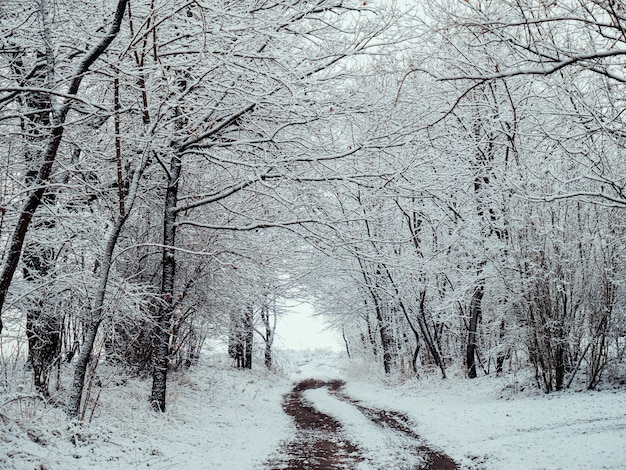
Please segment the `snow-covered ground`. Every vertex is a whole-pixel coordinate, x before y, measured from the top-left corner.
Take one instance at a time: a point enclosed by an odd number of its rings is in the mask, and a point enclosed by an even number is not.
[[[538,393],[509,395],[502,393],[505,383],[500,379],[485,377],[476,380],[454,379],[443,381],[410,382],[394,386],[386,386],[358,381],[348,381],[346,388],[347,393],[374,406],[391,408],[407,414],[415,423],[414,430],[433,445],[441,449],[465,468],[502,470],[533,469],[626,469],[626,391],[580,392],[566,392],[548,395]]]
[[[358,469],[363,470],[370,468],[383,469],[391,469],[398,468],[401,461],[404,468],[415,468],[424,461],[416,453],[411,451],[411,443],[407,438],[375,424],[356,408],[332,395],[326,388],[306,390],[305,396],[318,410],[335,418],[342,423],[346,436],[350,441],[361,449],[368,460],[359,464]]]
[[[282,397],[295,381],[310,377],[324,380],[342,378],[347,381],[346,393],[370,406],[401,411],[412,419],[412,428],[431,445],[442,450],[468,469],[504,470],[533,469],[626,469],[626,391],[572,392],[544,395],[534,391],[511,393],[512,379],[486,377],[471,381],[451,378],[445,381],[430,379],[384,382],[378,375],[366,375],[367,367],[346,366],[347,361],[332,353],[283,353],[278,354],[281,372],[272,374],[262,371],[240,371],[230,368],[230,360],[218,355],[206,356],[201,365],[184,374],[173,374],[169,390],[169,410],[163,415],[151,412],[147,402],[149,383],[135,379],[109,380],[103,371],[103,388],[90,425],[69,424],[61,411],[12,394],[0,397],[0,469],[215,469],[238,470],[260,469],[294,433],[294,426],[281,408]],[[378,429],[372,428],[351,407],[320,390],[308,390],[305,395],[321,409],[342,421],[350,438],[377,455],[375,461],[388,466],[395,456],[377,442]]]
[[[63,413],[59,409],[45,408],[29,400],[13,401],[0,408],[0,469],[48,470],[117,469],[217,469],[248,470],[261,467],[269,456],[292,431],[292,424],[281,408],[282,396],[290,390],[290,381],[282,374],[269,374],[265,371],[240,371],[230,367],[231,360],[223,356],[206,356],[201,365],[183,374],[172,373],[168,386],[168,410],[163,415],[152,412],[148,404],[149,382],[135,379],[122,380],[123,385],[108,385],[102,390],[91,424],[81,426],[67,422]],[[100,375],[104,384],[110,379],[104,370]],[[0,396],[0,405],[7,402],[7,397]]]
[[[495,470],[542,469],[626,469],[626,390],[597,391],[568,391],[547,395],[528,385],[530,381],[514,377],[483,377],[471,381],[463,378],[410,380],[386,384],[379,380],[368,380],[360,372],[347,380],[346,393],[370,405],[397,410],[409,416],[414,422],[413,429],[435,447],[442,450],[466,468]]]

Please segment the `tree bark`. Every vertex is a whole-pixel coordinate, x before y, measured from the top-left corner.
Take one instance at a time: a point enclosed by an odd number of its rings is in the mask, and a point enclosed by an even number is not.
[[[476,352],[478,340],[478,327],[482,311],[482,300],[484,293],[484,285],[482,280],[473,293],[470,305],[470,320],[468,330],[468,336],[466,350],[466,361],[467,373],[469,378],[477,378],[476,363]]]
[[[84,341],[81,347],[75,367],[73,383],[67,410],[69,416],[75,418],[79,415],[83,389],[87,368],[91,359],[94,346],[99,326],[103,318],[103,310],[107,284],[112,262],[113,252],[126,217],[120,217],[112,229],[101,263],[100,277],[93,310]]]
[[[352,359],[351,354],[349,343],[345,334],[345,326],[342,325],[342,336],[345,346],[348,359]]]
[[[496,364],[496,375],[501,375],[503,371],[505,361],[507,356],[506,351],[503,350],[498,353]],[[505,330],[505,320],[503,319],[500,324],[499,337],[501,346],[504,340]]]
[[[153,380],[151,394],[151,403],[154,410],[164,412],[166,408],[166,390],[169,350],[170,322],[174,309],[174,292],[176,268],[175,248],[176,234],[176,223],[177,213],[176,209],[182,162],[180,154],[176,151],[171,159],[165,200],[164,215],[162,262],[161,304],[158,310],[154,332],[155,346],[153,356],[153,371],[152,376]]]
[[[94,305],[86,332],[84,341],[80,349],[76,363],[70,398],[67,408],[68,415],[76,419],[79,414],[87,369],[92,357],[93,351],[99,327],[103,319],[105,298],[108,281],[113,262],[113,255],[121,232],[128,218],[138,194],[140,183],[148,161],[146,157],[140,164],[134,172],[126,199],[125,212],[118,215],[108,236],[106,245],[99,261],[99,279],[94,301]]]
[[[252,369],[253,335],[254,337],[253,318],[254,313],[252,305],[246,308],[244,319],[244,337],[245,341],[244,345],[245,351],[245,357],[244,368],[248,369]]]
[[[50,395],[48,388],[50,373],[59,358],[61,346],[61,320],[47,308],[45,294],[37,283],[48,277],[53,269],[55,250],[40,241],[48,237],[50,233],[39,233],[23,247],[23,278],[34,286],[33,292],[29,295],[31,305],[26,313],[26,333],[28,341],[28,360],[34,375],[34,386],[38,393],[46,398]],[[26,143],[26,149],[24,155],[28,168],[25,178],[26,187],[30,187],[36,182],[41,156],[40,149],[45,146],[50,130],[50,115],[52,106],[49,95],[40,92],[26,93],[21,100],[24,113],[22,122]],[[43,89],[46,85],[46,67],[38,67],[27,81],[32,86]],[[52,216],[38,218],[34,223],[35,228],[47,232],[53,229],[57,223]],[[17,74],[22,77],[27,75],[20,55],[12,62]],[[52,206],[56,200],[55,194],[42,194],[42,202]]]
[[[270,312],[269,305],[265,304],[261,310],[261,318],[265,330],[265,334],[264,338],[265,342],[264,361],[266,368],[271,369],[272,367],[272,352],[273,334],[273,330],[270,323]]]

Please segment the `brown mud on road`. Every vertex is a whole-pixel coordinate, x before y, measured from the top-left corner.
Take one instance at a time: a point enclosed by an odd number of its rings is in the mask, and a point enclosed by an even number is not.
[[[342,426],[333,418],[315,409],[302,395],[305,390],[319,388],[329,385],[325,382],[312,379],[308,379],[297,384],[290,393],[286,395],[283,405],[285,412],[294,418],[297,431],[293,440],[283,446],[280,450],[282,456],[268,464],[268,468],[275,470],[281,469],[288,470],[327,469],[348,469],[355,468],[357,464],[364,459],[360,457],[361,451],[342,434]]]
[[[343,393],[342,389],[344,382],[337,380],[328,382],[312,379],[307,379],[295,385],[292,391],[285,396],[283,407],[286,413],[293,417],[296,427],[296,433],[293,439],[282,446],[277,456],[266,464],[266,469],[277,470],[376,469],[375,465],[368,465],[371,460],[364,452],[348,440],[340,423],[332,417],[319,411],[303,397],[303,392],[307,390],[326,387],[335,397],[353,406],[372,422],[402,436],[410,442],[410,448],[406,451],[420,456],[423,462],[416,466],[408,467],[402,462],[398,462],[397,469],[418,470],[458,470],[459,466],[446,455],[431,448],[410,428],[408,417],[398,412],[369,407]]]

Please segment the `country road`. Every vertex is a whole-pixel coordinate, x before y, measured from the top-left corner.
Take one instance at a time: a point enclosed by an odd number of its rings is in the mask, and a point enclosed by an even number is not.
[[[454,470],[460,467],[447,456],[429,447],[409,426],[409,419],[401,413],[367,406],[344,393],[342,389],[345,382],[338,380],[328,380],[307,379],[298,382],[284,400],[283,410],[294,419],[296,433],[290,441],[285,442],[265,467],[270,470],[343,469]]]

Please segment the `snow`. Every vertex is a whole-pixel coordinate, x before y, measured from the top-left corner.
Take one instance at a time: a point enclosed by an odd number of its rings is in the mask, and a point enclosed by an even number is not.
[[[343,378],[344,374],[341,366],[344,362],[340,354],[334,354],[324,350],[315,350],[317,351],[299,352],[297,355],[292,353],[295,359],[295,367],[292,367],[290,377],[294,383],[309,378],[314,378],[324,381],[328,381]]]
[[[295,433],[294,425],[282,409],[282,398],[296,381],[311,377],[326,380],[342,378],[347,382],[344,392],[368,406],[400,411],[410,417],[412,429],[430,445],[448,454],[466,469],[502,470],[533,469],[624,469],[626,460],[626,390],[569,392],[547,395],[528,389],[521,391],[512,378],[446,379],[385,379],[336,353],[318,351],[314,352],[279,352],[279,372],[268,373],[264,370],[240,371],[232,368],[230,360],[222,355],[206,354],[200,365],[184,373],[172,373],[168,392],[169,408],[163,415],[152,412],[147,401],[150,381],[116,376],[115,370],[99,369],[103,385],[91,422],[81,425],[68,421],[62,411],[31,399],[27,391],[5,393],[0,399],[0,468],[13,469],[214,469],[245,470],[262,468]],[[370,460],[359,468],[392,468],[403,438],[373,424],[354,407],[322,389],[306,390],[305,397],[321,410],[342,422],[347,438],[366,451]]]
[[[168,386],[168,410],[163,414],[152,413],[146,398],[149,394],[149,380],[125,379],[120,386],[111,385],[103,390],[91,424],[82,426],[68,422],[60,410],[52,408],[22,412],[19,406],[1,407],[0,416],[10,420],[8,426],[0,426],[0,469],[134,469],[139,468],[164,469],[219,469],[248,470],[261,467],[276,447],[292,433],[292,424],[281,408],[282,396],[290,390],[290,381],[281,374],[269,374],[265,371],[240,371],[230,367],[231,360],[222,356],[206,356],[198,367],[184,374],[172,373]],[[27,436],[27,429],[39,436],[39,444]]]
[[[346,391],[349,395],[375,406],[395,409],[408,415],[414,422],[413,429],[430,443],[442,450],[466,468],[502,470],[511,469],[620,469],[626,468],[626,394],[625,390],[594,392],[568,392],[546,395],[539,392],[510,394],[507,387],[509,379],[485,377],[473,380],[460,379],[408,381],[403,384],[386,385],[358,380],[347,381]]]
[[[467,469],[501,470],[536,469],[626,469],[626,390],[586,391],[569,391],[547,395],[535,389],[519,390],[525,381],[517,377],[484,377],[470,381],[464,378],[452,378],[444,380],[429,378],[386,382],[367,365],[338,360],[332,356],[321,356],[301,364],[293,375],[294,379],[312,377],[328,380],[343,378],[347,383],[344,389],[348,395],[370,406],[400,411],[411,418],[414,431],[421,436],[433,447],[446,453]],[[362,435],[352,436],[363,448],[377,449],[379,459],[388,459],[384,449],[377,448],[369,438],[371,424],[356,416],[353,409],[344,403],[342,407],[324,389],[307,390],[307,397],[323,411],[339,419],[348,429],[362,429]]]

